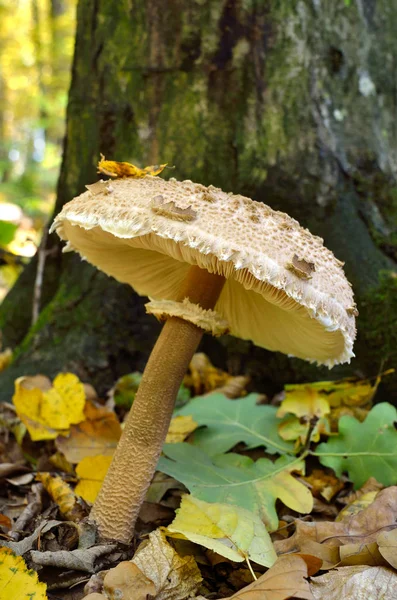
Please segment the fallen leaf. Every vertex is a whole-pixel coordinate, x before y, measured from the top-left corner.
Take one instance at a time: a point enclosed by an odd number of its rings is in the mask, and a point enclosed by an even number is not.
[[[43,473],[37,473],[36,479],[42,483],[49,494],[59,507],[61,513],[68,519],[74,522],[78,522],[86,516],[86,512],[73,491],[67,483],[59,476],[54,476],[50,473]]]
[[[183,442],[198,426],[196,422],[192,419],[191,415],[185,416],[180,415],[175,417],[171,421],[170,426],[167,434],[165,442],[168,443],[174,443]]]
[[[377,537],[377,543],[379,547],[379,551],[381,554],[390,565],[396,569],[397,569],[397,528],[395,528],[390,531],[384,531],[380,533]]]
[[[319,441],[321,435],[330,435],[330,426],[327,418],[323,417],[315,422],[314,428],[309,417],[305,417],[299,418],[293,415],[286,415],[278,425],[278,433],[283,440],[288,441],[297,441],[296,448],[298,448],[305,445],[311,426],[312,430],[310,436],[310,440],[315,443]]]
[[[387,562],[380,553],[376,542],[372,542],[367,544],[361,543],[345,544],[339,548],[340,560],[338,566],[351,566],[358,565],[379,566],[383,565],[388,566]]]
[[[155,474],[151,484],[150,484],[145,500],[150,503],[159,503],[162,499],[166,492],[170,489],[184,489],[184,485],[179,482],[173,478],[168,476],[158,471]]]
[[[182,600],[194,594],[197,590],[202,580],[201,575],[195,560],[192,556],[187,556],[183,557],[179,556],[166,540],[164,533],[156,529],[154,532],[150,533],[148,542],[144,542],[138,549],[132,561],[141,571],[145,576],[152,580],[156,588],[155,600]]]
[[[93,403],[87,401],[84,410],[85,420],[76,425],[72,425],[68,436],[61,436],[56,439],[55,443],[58,450],[64,454],[66,459],[71,463],[77,463],[87,457],[92,457],[97,455],[112,456],[116,447],[122,431],[118,420],[114,412],[109,410],[105,407],[97,406]]]
[[[313,505],[313,498],[308,488],[291,476],[291,471],[301,471],[304,467],[304,463],[298,459],[282,456],[273,463],[268,459],[262,458],[255,462],[249,457],[231,453],[210,457],[201,449],[186,443],[166,444],[162,449],[167,458],[161,457],[158,465],[158,469],[182,482],[194,496],[207,502],[217,502],[239,506],[259,515],[271,531],[278,527],[278,518],[275,508],[276,499],[280,498],[288,507],[301,513],[310,513]]]
[[[4,528],[6,532],[7,531],[10,530],[12,526],[12,523],[9,517],[1,513],[0,514],[0,527]]]
[[[155,176],[161,173],[167,165],[167,164],[148,166],[143,169],[139,168],[128,162],[118,162],[105,160],[105,157],[101,153],[101,159],[98,164],[98,173],[102,173],[112,177],[119,178],[129,177],[134,178],[142,178],[148,175]]]
[[[357,514],[361,511],[369,507],[375,499],[379,491],[373,491],[365,494],[361,495],[355,500],[343,508],[339,513],[335,520],[337,521],[342,521],[347,519]]]
[[[371,380],[359,380],[355,378],[348,378],[337,381],[324,381],[301,384],[288,384],[284,386],[286,396],[298,394],[309,388],[320,397],[325,399],[331,408],[330,419],[332,430],[337,427],[337,423],[342,416],[347,415],[353,416],[362,421],[370,408],[381,377],[380,375],[373,383]],[[389,374],[388,370],[381,375]]]
[[[273,565],[277,558],[269,535],[263,523],[258,516],[240,507],[226,504],[208,503],[197,499],[190,495],[183,495],[180,508],[176,512],[176,517],[166,530],[166,535],[181,534],[191,541],[214,551],[230,560],[240,562],[248,558],[257,563],[267,567]]]
[[[69,426],[85,419],[83,412],[85,401],[84,386],[73,373],[61,373],[54,379],[53,387],[47,378],[42,376],[18,378],[15,382],[15,390],[13,401],[17,414],[25,425],[33,441],[55,439],[58,435],[67,433]]]
[[[286,386],[285,398],[277,411],[277,416],[281,418],[290,413],[295,415],[300,418],[305,417],[311,418],[314,417],[320,418],[330,414],[330,406],[328,401],[320,391],[308,383],[307,385],[293,386],[293,388]]]
[[[364,495],[370,492],[376,491],[377,492],[383,489],[385,487],[378,482],[374,477],[370,477],[365,483],[364,485],[357,490],[351,492],[345,496],[337,498],[339,503],[347,505],[352,503],[359,498]]]
[[[373,407],[362,424],[355,417],[346,416],[341,418],[339,422],[339,432],[338,436],[333,437],[325,443],[321,443],[313,454],[319,457],[320,462],[325,466],[332,468],[339,477],[346,471],[356,488],[362,486],[370,477],[374,477],[381,483],[385,485],[392,485],[397,483],[397,432],[394,424],[397,420],[397,409],[390,404],[382,403]]]
[[[318,469],[314,469],[310,475],[302,478],[309,486],[314,497],[321,497],[329,502],[345,485],[331,473],[327,473],[323,470]]]
[[[156,587],[151,579],[147,578],[142,572],[135,563],[128,561],[122,561],[114,568],[109,570],[104,579],[104,590],[106,593],[106,598],[112,599],[133,600],[147,600],[148,597],[155,597],[156,593]]]
[[[293,552],[305,552],[320,556],[313,545],[308,546],[309,542],[319,544],[322,548],[327,546],[336,548],[346,544],[352,544],[356,543],[367,544],[377,541],[378,534],[385,529],[394,527],[397,519],[397,487],[393,486],[381,491],[369,507],[350,517],[340,522],[329,521],[309,522],[299,520],[295,521],[295,531],[291,537],[284,540],[277,540],[274,544],[278,554]],[[339,562],[334,555],[331,559],[332,566]]]
[[[76,468],[76,473],[80,479],[75,489],[75,493],[80,496],[85,500],[92,503],[94,502],[98,494],[112,459],[112,456],[105,456],[100,455],[96,456],[89,456],[80,461]]]
[[[264,446],[269,454],[293,452],[294,445],[281,439],[277,432],[278,419],[276,415],[277,410],[274,406],[256,404],[259,396],[255,394],[251,394],[244,398],[232,400],[219,393],[214,393],[210,395],[194,398],[176,413],[180,415],[191,416],[198,425],[207,427],[194,433],[193,444],[198,446],[210,455],[223,453],[227,451],[240,442],[244,442],[249,448]]]
[[[308,577],[308,566],[303,556],[293,555],[280,557],[276,562],[264,575],[229,598],[228,600],[286,600],[289,598],[293,598],[305,600],[312,600],[313,598],[308,581],[304,578]],[[318,561],[317,569],[322,564]]]
[[[362,598],[366,600],[395,600],[397,596],[397,574],[390,569],[383,567],[351,566],[349,567],[340,567],[325,574],[311,579],[310,586],[313,596],[315,600],[357,600]]]
[[[41,535],[49,531],[53,528],[57,526],[62,524],[62,521],[52,520],[40,523],[32,534],[24,538],[20,541],[1,541],[1,545],[8,548],[17,555],[21,556],[32,549],[35,543]]]
[[[47,600],[46,589],[46,584],[39,582],[37,572],[28,569],[25,562],[22,557],[15,555],[9,548],[0,548],[0,600],[33,600]]]
[[[185,385],[193,390],[194,396],[202,395],[216,390],[220,391],[229,398],[236,398],[241,397],[250,378],[247,376],[233,376],[226,372],[213,366],[208,357],[203,353],[195,353],[189,365],[189,371],[184,380]]]
[[[100,557],[110,553],[118,546],[110,544],[94,546],[90,548],[80,549],[69,551],[50,551],[42,552],[31,550],[31,558],[37,565],[54,567],[66,569],[72,569],[92,573],[95,571],[95,561]]]
[[[0,372],[4,371],[11,364],[13,356],[13,351],[9,348],[7,348],[1,352],[0,353]]]

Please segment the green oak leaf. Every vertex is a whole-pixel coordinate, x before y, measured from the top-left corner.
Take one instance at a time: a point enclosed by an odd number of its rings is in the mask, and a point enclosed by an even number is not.
[[[278,453],[283,454],[294,451],[294,444],[283,440],[278,434],[278,426],[281,420],[276,416],[277,408],[272,406],[257,404],[258,394],[251,394],[241,399],[231,400],[222,394],[214,393],[209,395],[195,398],[175,414],[180,415],[191,415],[195,422],[206,427],[195,432],[193,440],[193,444],[203,449],[210,455],[220,454],[229,450],[238,443],[243,442],[250,448],[264,446],[269,454]]]
[[[244,508],[260,516],[270,530],[275,530],[279,524],[275,504],[278,498],[288,507],[300,513],[311,513],[313,500],[310,490],[291,475],[291,471],[304,472],[304,461],[292,457],[282,456],[274,462],[264,457],[254,462],[251,458],[233,453],[209,456],[202,449],[186,443],[165,444],[163,451],[168,458],[161,457],[157,469],[181,481],[196,498],[208,502],[230,504]]]
[[[397,420],[397,409],[388,403],[382,403],[373,407],[364,421],[360,422],[352,416],[343,416],[339,421],[339,433],[337,437],[332,437],[325,443],[321,443],[313,454],[319,457],[321,464],[333,469],[337,476],[341,476],[343,472],[347,472],[356,489],[362,486],[370,477],[374,477],[379,482],[386,486],[397,484],[397,433],[394,424]]]

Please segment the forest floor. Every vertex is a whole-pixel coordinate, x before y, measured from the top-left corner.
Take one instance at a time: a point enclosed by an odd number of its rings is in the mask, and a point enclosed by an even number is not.
[[[397,596],[397,410],[389,403],[373,404],[379,381],[347,380],[288,386],[272,399],[251,392],[247,376],[234,377],[213,367],[205,355],[196,353],[179,393],[176,410],[156,473],[139,516],[134,539],[130,545],[101,541],[89,514],[122,431],[122,423],[134,399],[141,375],[135,372],[118,380],[106,399],[99,399],[91,386],[81,383],[75,375],[62,373],[52,382],[42,375],[17,379],[13,398],[0,406],[0,600],[17,600],[22,598],[79,600],[92,593],[91,600],[163,600],[206,599],[281,600],[289,598],[340,600],[357,598],[395,600]]]

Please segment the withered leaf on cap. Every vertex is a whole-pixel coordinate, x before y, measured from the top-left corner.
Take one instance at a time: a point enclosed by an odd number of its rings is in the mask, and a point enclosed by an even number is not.
[[[148,176],[148,175],[155,176],[162,172],[167,165],[167,163],[160,165],[156,165],[148,166],[142,169],[128,162],[123,162],[109,161],[105,159],[104,155],[101,154],[101,159],[98,164],[98,173],[102,173],[111,177],[118,178],[142,178]]]

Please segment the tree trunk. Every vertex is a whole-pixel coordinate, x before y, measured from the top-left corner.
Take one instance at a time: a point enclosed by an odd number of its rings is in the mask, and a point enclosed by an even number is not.
[[[203,346],[217,364],[235,372],[254,373],[256,389],[277,390],[283,382],[352,374],[373,375],[397,359],[397,280],[395,272],[397,253],[397,160],[396,85],[397,37],[397,7],[385,0],[347,0],[334,2],[271,0],[130,0],[85,0],[79,2],[75,56],[67,119],[67,132],[55,211],[98,178],[95,167],[101,151],[108,159],[129,161],[143,166],[161,161],[176,165],[171,175],[218,186],[227,191],[240,192],[291,214],[314,233],[322,236],[339,259],[346,261],[346,272],[354,287],[360,312],[356,358],[349,367],[335,368],[331,374],[300,361],[253,347],[250,343],[226,337],[219,340],[206,339]],[[16,362],[2,375],[1,397],[9,400],[14,377],[40,371],[52,376],[61,370],[72,370],[104,393],[119,375],[143,367],[159,326],[144,314],[143,299],[73,256],[60,254],[60,241],[50,235],[46,243],[53,254],[47,255],[41,299],[42,313],[34,328],[29,329],[37,261],[30,264],[4,302],[0,314],[4,344],[18,346]],[[389,389],[397,390],[397,382],[390,380]]]

